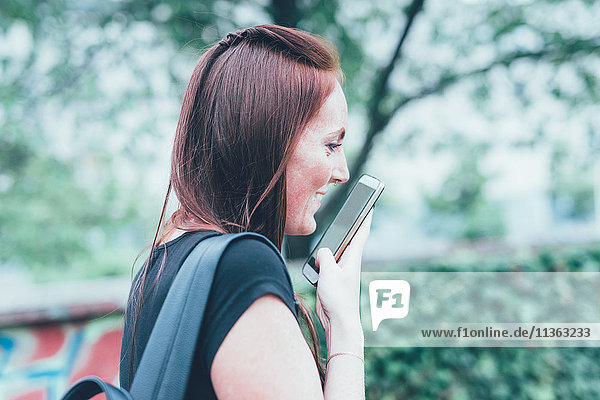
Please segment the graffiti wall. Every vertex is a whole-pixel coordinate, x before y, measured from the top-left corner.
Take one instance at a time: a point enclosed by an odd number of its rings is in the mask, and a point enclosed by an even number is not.
[[[37,284],[26,277],[8,277],[3,274],[0,280],[0,400],[58,400],[72,383],[87,375],[95,375],[113,384],[118,383],[118,371],[124,310],[130,285],[130,277],[111,277],[80,281],[62,281]]]
[[[59,399],[69,385],[87,375],[96,375],[113,384],[118,383],[118,370],[123,318],[119,312],[112,315],[80,323],[65,323],[7,329],[0,328],[0,399],[13,400],[50,400]]]

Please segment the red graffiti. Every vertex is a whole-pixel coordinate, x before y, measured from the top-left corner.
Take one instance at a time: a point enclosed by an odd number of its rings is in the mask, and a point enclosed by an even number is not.
[[[30,362],[33,362],[42,359],[51,357],[57,354],[61,349],[65,343],[66,336],[63,327],[54,325],[54,326],[41,327],[34,330],[33,333],[36,339],[37,345],[36,349],[31,357]]]
[[[120,349],[122,333],[122,329],[116,329],[107,332],[100,337],[100,339],[93,344],[85,359],[78,362],[79,366],[71,375],[69,380],[71,384],[85,376],[94,375],[98,376],[104,380],[111,383],[116,382],[117,378],[120,358]]]
[[[36,390],[27,392],[19,395],[15,397],[11,397],[10,400],[46,400],[47,398],[47,390],[45,389],[38,389]]]

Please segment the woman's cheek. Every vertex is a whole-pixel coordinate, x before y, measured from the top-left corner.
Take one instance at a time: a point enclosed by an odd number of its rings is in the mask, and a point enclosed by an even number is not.
[[[306,168],[305,179],[310,183],[311,187],[315,192],[321,188],[326,185],[329,180],[331,170],[330,165],[330,157],[328,157],[326,153],[319,157],[313,157],[310,162],[306,164]]]
[[[291,220],[294,220],[298,218],[298,214],[301,213],[306,206],[308,194],[308,191],[306,187],[304,187],[306,180],[300,175],[296,177],[299,179],[291,179],[288,185],[287,196],[287,212]]]

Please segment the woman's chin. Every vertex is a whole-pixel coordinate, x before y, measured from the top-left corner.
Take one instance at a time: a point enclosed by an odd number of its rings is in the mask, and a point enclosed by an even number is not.
[[[310,220],[305,221],[302,223],[294,227],[289,227],[291,228],[286,227],[285,234],[292,236],[296,236],[309,235],[315,232],[316,228],[316,222],[314,218],[310,216]]]

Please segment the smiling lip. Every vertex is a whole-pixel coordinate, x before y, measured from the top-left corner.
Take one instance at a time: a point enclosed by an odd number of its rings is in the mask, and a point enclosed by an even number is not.
[[[321,204],[321,202],[317,197],[316,195],[320,195],[324,196],[326,193],[327,192],[316,192],[315,196],[312,198],[316,201],[317,205],[317,208],[320,208]]]

